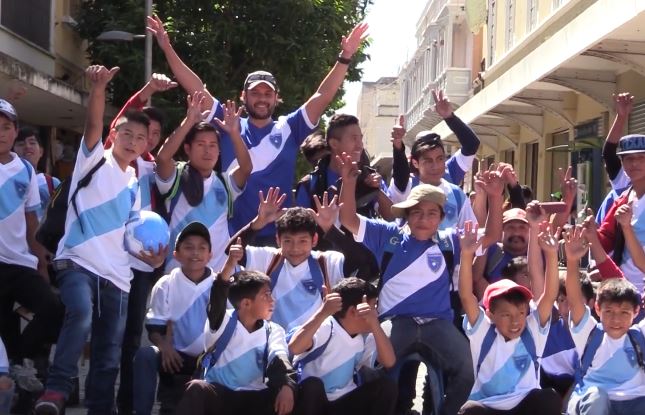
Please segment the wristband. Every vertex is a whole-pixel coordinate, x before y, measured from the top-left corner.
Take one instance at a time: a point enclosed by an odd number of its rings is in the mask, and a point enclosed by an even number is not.
[[[339,54],[337,58],[337,62],[342,64],[349,65],[351,62],[351,58],[345,58],[341,55],[343,54]]]

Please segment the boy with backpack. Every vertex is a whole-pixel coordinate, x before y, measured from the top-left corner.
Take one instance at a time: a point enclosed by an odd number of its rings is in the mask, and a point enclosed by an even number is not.
[[[362,367],[373,368],[376,360],[386,369],[391,368],[396,360],[392,345],[380,325],[376,310],[377,288],[354,276],[341,281],[326,295],[323,303],[314,314],[291,338],[289,349],[294,356],[294,365],[298,370],[299,378],[298,399],[294,413],[298,415],[352,414],[387,415],[393,414],[396,402],[396,384],[390,378],[380,377],[364,383],[358,382],[356,377]]]
[[[129,255],[124,248],[125,223],[136,215],[139,208],[138,185],[134,170],[130,165],[146,148],[149,121],[145,113],[129,112],[117,122],[114,147],[106,151],[101,144],[105,103],[105,89],[119,67],[108,69],[102,66],[94,65],[85,70],[91,85],[85,128],[72,177],[68,187],[70,208],[66,210],[64,235],[58,244],[58,250],[53,266],[56,271],[62,301],[66,309],[53,363],[50,368],[45,392],[35,405],[36,414],[58,415],[62,413],[65,401],[73,387],[72,378],[78,375],[78,363],[87,339],[91,333],[91,354],[85,401],[89,413],[112,413],[114,405],[114,385],[119,368],[121,345],[125,324],[131,276]],[[156,253],[141,253],[140,258],[155,267],[160,265],[165,255],[163,246]]]
[[[295,375],[288,358],[288,349],[283,328],[270,320],[274,304],[270,287],[270,279],[266,274],[256,271],[240,271],[232,275],[235,262],[241,258],[243,251],[242,246],[234,245],[230,250],[229,256],[233,257],[235,261],[227,261],[227,265],[218,275],[211,288],[205,337],[205,345],[209,349],[202,359],[204,379],[190,381],[175,412],[179,414],[203,415],[215,413],[273,415],[285,415],[292,412],[294,403]],[[227,299],[235,309],[227,309]]]
[[[459,414],[513,414],[558,415],[561,410],[561,399],[553,389],[539,389],[540,358],[544,350],[550,326],[552,309],[558,292],[558,244],[547,223],[540,226],[539,243],[546,260],[546,274],[544,290],[534,309],[529,305],[533,295],[529,289],[510,280],[503,279],[488,286],[485,290],[481,308],[473,291],[472,266],[476,251],[481,242],[477,237],[477,226],[467,221],[461,241],[461,263],[459,279],[459,291],[465,314],[464,329],[469,339],[475,377],[475,382],[468,401],[460,409]]]
[[[394,369],[390,371],[393,377],[398,378],[399,367],[406,356],[418,351],[433,367],[441,369],[446,380],[445,397],[442,413],[456,413],[468,396],[472,386],[473,378],[467,341],[453,324],[453,311],[450,301],[451,274],[458,257],[459,247],[456,231],[439,232],[439,226],[444,216],[445,193],[438,187],[427,184],[416,186],[405,201],[392,206],[392,211],[395,216],[407,219],[407,226],[403,229],[392,223],[364,218],[356,214],[354,195],[357,173],[357,168],[350,158],[343,154],[343,177],[344,185],[341,191],[340,221],[353,234],[355,239],[368,247],[374,254],[381,266],[379,305],[378,309],[381,320],[391,319],[391,339],[398,361]],[[502,190],[503,186],[499,172],[492,170],[483,173],[482,186],[488,194],[489,213],[482,245],[485,249],[501,237]]]
[[[174,243],[179,233],[188,223],[196,221],[204,224],[210,232],[213,255],[208,265],[215,270],[221,269],[226,259],[225,248],[230,238],[228,227],[228,221],[232,214],[233,201],[242,193],[252,169],[251,157],[240,133],[240,118],[241,108],[237,109],[234,102],[228,101],[225,110],[224,120],[215,119],[220,129],[226,132],[234,149],[236,157],[232,167],[224,174],[221,170],[220,152],[221,144],[221,135],[218,129],[210,124],[203,122],[200,107],[204,99],[204,92],[195,92],[188,100],[188,107],[185,118],[180,125],[163,144],[157,156],[156,185],[165,199],[166,218],[170,229],[170,252],[174,251]],[[176,163],[173,158],[182,145],[189,161]],[[179,265],[170,253],[165,264],[165,271],[169,272]]]
[[[568,405],[567,413],[571,415],[626,415],[645,413],[645,366],[643,354],[645,350],[645,323],[634,324],[634,318],[638,315],[641,303],[641,296],[634,286],[626,278],[614,278],[603,281],[598,289],[594,307],[599,317],[600,323],[593,317],[581,291],[579,279],[579,260],[589,251],[585,236],[586,231],[578,226],[565,234],[565,246],[567,257],[566,291],[570,314],[571,333],[580,359],[575,378],[575,387]]]

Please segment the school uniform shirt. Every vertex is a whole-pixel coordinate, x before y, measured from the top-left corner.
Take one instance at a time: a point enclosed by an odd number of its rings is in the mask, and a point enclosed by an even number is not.
[[[1,338],[0,339],[0,375],[9,373],[9,363],[5,347],[3,342]]]
[[[334,401],[357,388],[354,378],[354,373],[363,366],[373,367],[377,356],[375,340],[372,334],[365,336],[360,334],[353,336],[349,335],[336,319],[330,316],[325,319],[313,337],[313,345],[310,350],[294,357],[294,367],[298,367],[298,362],[305,358],[308,354],[327,343],[322,354],[302,367],[300,381],[313,377],[321,379],[324,385],[328,401]]]
[[[207,266],[215,270],[221,270],[226,260],[225,250],[230,238],[227,220],[228,220],[229,197],[235,200],[240,194],[242,190],[238,188],[230,174],[224,174],[223,177],[226,183],[222,182],[214,171],[209,176],[203,180],[203,199],[197,206],[191,207],[182,191],[171,214],[169,223],[170,233],[169,251],[164,270],[168,273],[179,265],[173,255],[177,236],[185,226],[194,221],[199,222],[206,226],[210,233],[212,249],[212,257]],[[177,167],[171,177],[164,181],[156,174],[156,184],[161,194],[168,193],[176,180],[177,172]],[[168,200],[165,205],[169,209],[172,201]]]
[[[46,177],[44,173],[38,173],[36,177],[37,177],[37,181],[40,198],[41,202],[39,207],[36,213],[39,222],[41,222],[45,214],[47,206],[52,195],[54,191],[60,184],[60,180],[55,177],[51,177],[52,185],[51,191]]]
[[[611,400],[620,401],[636,399],[645,396],[645,373],[638,365],[636,353],[627,334],[617,339],[610,338],[605,332],[601,344],[597,350],[589,368],[583,379],[583,384],[582,388],[577,385],[573,393],[578,396],[583,395],[590,387],[596,387],[607,392]],[[585,314],[577,326],[570,321],[572,337],[574,341],[578,355],[582,356],[590,334],[598,322],[591,315],[590,309],[586,307]],[[641,322],[636,327],[644,333],[645,323]]]
[[[229,222],[230,232],[234,234],[253,219],[256,215],[259,202],[258,193],[260,189],[266,193],[269,187],[280,187],[284,192],[292,188],[295,172],[296,158],[299,152],[299,147],[307,136],[318,126],[310,121],[303,106],[291,113],[278,119],[261,128],[256,127],[246,118],[240,118],[241,135],[249,151],[253,167],[252,172],[243,193],[234,202],[234,215]],[[234,152],[231,137],[224,131],[220,130],[221,137],[220,142],[222,170],[229,172],[238,165]],[[222,105],[218,100],[214,99],[213,108],[207,119],[219,129],[213,121],[214,116],[222,120],[224,112]],[[259,236],[271,236],[275,234],[275,226],[271,224],[260,231]],[[291,198],[287,198],[284,208],[292,205]]]
[[[443,178],[439,186],[446,196],[446,201],[444,207],[445,216],[438,229],[443,230],[450,228],[463,228],[466,221],[472,221],[477,224],[477,221],[469,199],[460,187]],[[408,182],[407,188],[404,192],[400,192],[392,180],[389,188],[389,192],[393,203],[398,203],[407,199],[412,189],[421,183],[417,176],[413,176]]]
[[[147,161],[140,157],[137,160],[137,173],[139,185],[141,201],[141,210],[152,211],[152,188],[155,183],[155,162]],[[131,268],[144,272],[152,272],[154,268],[132,255],[130,255]]]
[[[542,355],[541,366],[547,374],[559,378],[567,378],[571,379],[575,374],[576,364],[579,358],[576,352],[575,346],[565,320],[560,318],[551,324],[544,351]]]
[[[0,164],[0,228],[4,231],[0,232],[0,263],[11,264],[37,269],[38,261],[37,257],[30,252],[27,242],[26,234],[27,230],[25,212],[36,212],[40,206],[40,200],[35,171],[29,163],[11,152],[12,160],[6,164]]]
[[[125,225],[128,220],[138,215],[140,205],[139,188],[134,169],[130,165],[123,171],[113,156],[112,150],[105,150],[99,141],[92,149],[88,149],[83,137],[78,153],[72,177],[69,195],[73,194],[79,181],[105,156],[106,162],[93,175],[88,186],[80,189],[76,196],[77,215],[70,200],[69,207],[66,214],[65,233],[59,244],[56,259],[68,259],[95,274],[110,281],[121,290],[129,293],[132,274],[130,267],[130,256],[124,247]]]
[[[272,321],[283,327],[287,334],[291,334],[296,329],[307,321],[322,304],[321,294],[321,287],[317,287],[313,280],[309,259],[304,261],[295,267],[285,259],[272,291],[272,295],[275,301]],[[333,251],[320,252],[312,250],[311,255],[313,265],[319,268],[318,258],[322,255],[325,261],[330,287],[332,287],[343,278],[343,270],[344,258],[343,254]],[[247,246],[245,250],[246,258],[246,264],[245,269],[267,272],[274,257],[280,251],[272,247],[259,247]]]
[[[381,220],[369,219],[359,215],[360,222],[358,232],[354,235],[355,241],[363,243],[375,256],[379,264],[387,250],[394,250],[389,263],[381,278],[382,287],[379,297],[378,311],[381,318],[400,316],[453,320],[453,313],[449,298],[451,281],[441,247],[445,245],[444,249],[452,251],[456,266],[460,254],[459,241],[455,230],[439,231],[431,240],[419,241],[404,228],[400,228],[392,223]],[[479,250],[476,255],[482,255]]]
[[[452,155],[446,163],[446,171],[444,175],[444,179],[455,185],[459,185],[464,179],[465,173],[471,170],[475,156],[475,154],[468,156],[462,154],[461,149],[459,149]]]
[[[480,308],[479,317],[472,327],[465,315],[462,327],[470,341],[470,346],[475,376],[475,383],[468,399],[476,401],[488,407],[499,410],[509,410],[517,406],[531,390],[540,388],[539,379],[539,368],[536,374],[534,363],[523,342],[520,337],[507,341],[495,328],[496,336],[490,349],[480,367],[479,373],[475,372],[483,341],[492,323],[485,313],[484,309]],[[529,331],[535,343],[536,355],[542,357],[549,331],[550,319],[543,328],[540,324],[538,309],[532,309],[526,319],[525,329]]]
[[[201,281],[197,283],[193,282],[182,272],[181,268],[175,268],[168,274],[160,278],[153,287],[150,300],[150,307],[146,316],[146,326],[159,326],[166,327],[170,320],[173,325],[173,345],[176,350],[192,356],[197,356],[204,350],[204,328],[207,318],[207,308],[210,296],[210,292],[214,278],[213,272],[209,269],[209,274]]]
[[[262,390],[268,387],[264,382],[264,372],[268,364],[277,356],[288,361],[288,350],[284,330],[274,322],[263,321],[261,327],[249,333],[238,319],[231,338],[216,362],[206,373],[205,380],[211,383],[219,384],[236,391],[243,390]],[[223,333],[234,311],[229,309],[225,313],[224,318],[220,326],[216,331],[212,331],[208,322],[206,322],[205,349],[210,348]],[[265,360],[265,349],[267,358]]]
[[[626,190],[631,186],[631,181],[622,167],[616,177],[612,181],[610,179],[611,189],[601,204],[596,214],[596,220],[597,224],[601,224],[617,198]]]
[[[628,200],[632,205],[632,210],[633,214],[631,223],[635,233],[643,249],[645,249],[645,195],[638,199],[635,192],[631,192]],[[626,279],[636,286],[639,293],[643,293],[645,289],[645,284],[643,280],[643,272],[635,264],[629,250],[626,246],[623,252],[623,260],[620,267]],[[617,222],[615,226],[620,226]]]

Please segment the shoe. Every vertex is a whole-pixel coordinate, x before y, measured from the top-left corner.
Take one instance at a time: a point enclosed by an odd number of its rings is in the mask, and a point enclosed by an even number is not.
[[[38,399],[34,407],[34,413],[37,415],[62,415],[65,402],[64,396],[62,393],[50,390],[46,390],[44,394]]]
[[[43,391],[44,387],[41,381],[37,377],[37,371],[34,367],[33,360],[25,358],[23,361],[23,365],[18,365],[18,364],[11,366],[10,374],[13,376],[16,381],[17,386],[21,389],[28,392],[39,392]]]

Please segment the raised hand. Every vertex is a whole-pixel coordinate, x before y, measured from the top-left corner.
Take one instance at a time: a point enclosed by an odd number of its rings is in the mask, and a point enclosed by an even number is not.
[[[628,203],[619,207],[618,208],[615,213],[615,218],[617,222],[622,226],[620,227],[626,227],[631,226],[632,216],[633,218],[633,212],[632,208]]]
[[[547,254],[553,254],[557,255],[558,249],[558,241],[557,237],[560,233],[561,229],[557,228],[554,233],[551,226],[547,221],[541,223],[538,236],[538,242],[541,249]]]
[[[192,125],[199,123],[203,120],[203,116],[201,110],[201,106],[204,101],[205,97],[204,93],[201,91],[196,91],[191,95],[187,96],[187,104],[186,121]]]
[[[222,120],[215,118],[214,119],[220,128],[225,131],[231,136],[235,135],[239,135],[241,130],[240,122],[240,118],[243,108],[241,107],[237,108],[236,103],[231,100],[227,100],[224,106],[224,119]]]
[[[526,210],[526,218],[529,223],[529,225],[534,226],[538,226],[543,222],[548,220],[548,216],[544,210],[540,205],[538,201],[534,200],[527,205]]]
[[[481,172],[479,180],[479,188],[484,191],[490,196],[501,196],[504,190],[504,184],[501,173],[494,164],[488,170]]]
[[[258,211],[257,220],[262,228],[268,224],[273,222],[282,216],[286,210],[286,208],[281,208],[287,196],[285,193],[280,194],[280,188],[278,187],[274,188],[270,187],[267,192],[266,199],[262,190],[259,191],[259,197],[260,201]]]
[[[366,322],[371,331],[381,326],[380,325],[376,309],[369,304],[366,295],[363,295],[362,302],[356,306],[358,316],[363,318]]]
[[[154,92],[163,92],[178,86],[178,83],[171,80],[170,78],[163,74],[153,73],[148,83]]]
[[[578,261],[587,254],[590,244],[585,237],[586,232],[584,227],[580,225],[576,225],[564,233],[564,244],[567,260],[572,261]]]
[[[317,224],[326,232],[335,224],[338,218],[341,205],[338,204],[338,196],[336,195],[329,201],[328,193],[326,190],[323,194],[322,204],[317,195],[314,195],[314,201],[316,209],[314,216]]]
[[[452,106],[446,94],[445,95],[443,90],[439,89],[437,90],[432,90],[432,96],[435,103],[434,107],[434,111],[444,119],[452,116],[453,112]]]
[[[162,22],[157,15],[155,15],[146,17],[147,24],[146,28],[155,38],[159,47],[165,52],[167,50],[171,48],[170,40],[167,32]]]
[[[85,72],[87,78],[93,86],[104,87],[111,81],[115,74],[119,71],[120,67],[114,67],[108,70],[105,66],[99,65],[92,65],[87,68]]]
[[[566,174],[560,167],[558,170],[559,179],[560,183],[560,187],[562,194],[562,201],[566,203],[568,206],[572,206],[574,201],[577,194],[578,183],[576,179],[572,177],[572,167],[570,166],[566,169]]]
[[[477,250],[480,246],[482,242],[482,238],[478,238],[478,224],[471,221],[465,221],[463,232],[460,237],[460,242],[461,250],[462,254],[474,255]]]
[[[629,92],[625,92],[616,95],[614,93],[613,98],[617,115],[621,117],[627,117],[631,112],[633,108],[634,97]]]
[[[343,58],[351,58],[356,52],[360,46],[360,45],[367,37],[368,23],[358,23],[347,36],[343,36],[341,42],[341,54]]]
[[[231,266],[235,266],[240,262],[243,257],[244,253],[244,247],[242,241],[239,236],[236,240],[235,244],[229,246],[229,252],[227,260]]]
[[[364,182],[365,185],[371,188],[378,189],[381,187],[382,180],[382,176],[379,173],[375,172],[371,173],[365,177]]]
[[[324,298],[322,308],[322,313],[326,316],[331,316],[338,312],[342,310],[342,299],[340,294],[333,292],[329,294],[327,287],[323,285],[322,290],[323,296]]]
[[[513,166],[507,163],[499,163],[498,171],[500,171],[503,179],[506,184],[511,186],[516,185],[519,181]]]
[[[391,140],[393,147],[399,150],[403,147],[403,139],[406,133],[405,124],[405,119],[404,115],[399,115],[396,122],[391,131]]]
[[[349,180],[356,179],[360,173],[357,163],[353,161],[352,156],[344,152],[340,155],[336,155],[336,159],[339,165],[340,169],[341,176],[343,180]]]

